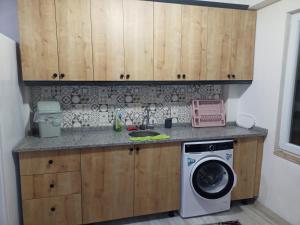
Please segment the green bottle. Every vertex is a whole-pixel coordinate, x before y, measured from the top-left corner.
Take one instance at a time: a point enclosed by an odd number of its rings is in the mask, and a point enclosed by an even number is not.
[[[121,132],[123,128],[123,125],[121,117],[122,117],[120,110],[117,109],[115,113],[114,118],[113,127],[114,131],[119,132]]]

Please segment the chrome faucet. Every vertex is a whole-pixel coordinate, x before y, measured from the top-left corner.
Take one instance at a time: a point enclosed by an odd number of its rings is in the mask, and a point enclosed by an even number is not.
[[[144,130],[149,129],[154,129],[154,125],[152,123],[150,126],[150,107],[148,106],[146,106],[145,109],[143,116],[142,125],[141,123],[140,129]],[[146,116],[145,114],[146,111]],[[145,122],[146,120],[146,124]]]

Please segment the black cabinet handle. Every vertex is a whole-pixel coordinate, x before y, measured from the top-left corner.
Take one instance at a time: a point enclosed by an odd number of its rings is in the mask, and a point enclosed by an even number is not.
[[[231,78],[231,74],[229,74],[227,76],[229,80]]]
[[[181,75],[179,73],[177,76],[178,79],[181,79]]]
[[[129,149],[131,153],[134,149],[132,148],[131,148]]]
[[[58,76],[57,72],[56,74],[55,72],[52,76],[53,79],[56,79]]]
[[[124,79],[124,74],[121,74],[120,77],[120,79]]]
[[[186,74],[183,74],[183,79],[186,79]]]
[[[234,78],[236,78],[235,74],[232,74],[232,78],[236,79]]]
[[[127,74],[126,77],[127,81],[130,77],[130,74]]]
[[[50,211],[51,210],[53,212],[57,209],[55,207],[51,207]]]
[[[65,77],[65,74],[62,73],[62,75],[61,73],[59,78],[62,79]]]
[[[239,142],[236,140],[234,140],[234,143],[237,144]]]
[[[49,160],[48,163],[50,165],[51,165],[55,162],[53,160]]]
[[[136,151],[139,152],[140,150],[139,146],[138,148],[137,146]]]
[[[53,188],[56,186],[54,184],[49,184],[51,185],[48,187]]]

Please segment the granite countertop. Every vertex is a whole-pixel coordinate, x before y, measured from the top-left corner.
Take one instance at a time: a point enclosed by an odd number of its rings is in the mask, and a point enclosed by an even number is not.
[[[93,128],[73,129],[67,129],[62,131],[62,136],[54,138],[42,138],[30,136],[23,139],[14,150],[14,152],[47,151],[45,150],[61,150],[84,149],[99,147],[104,147],[121,146],[137,144],[157,143],[180,142],[193,141],[225,139],[246,137],[263,136],[267,136],[267,130],[262,128],[257,127],[250,129],[241,128],[231,124],[224,127],[200,128],[194,128],[190,125],[184,124],[186,125],[177,125],[170,129],[168,129],[161,127],[157,127],[153,130],[164,134],[168,135],[172,138],[166,140],[139,142],[134,142],[129,140],[128,131],[117,132],[113,131],[111,127],[101,128],[97,129]]]

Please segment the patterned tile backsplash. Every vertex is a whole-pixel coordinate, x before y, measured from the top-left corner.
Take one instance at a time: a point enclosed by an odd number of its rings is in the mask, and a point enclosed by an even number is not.
[[[222,99],[222,85],[142,85],[140,86],[49,86],[31,87],[31,108],[36,111],[37,101],[56,100],[60,102],[63,112],[63,128],[80,127],[91,127],[108,126],[112,125],[115,110],[120,109],[123,113],[127,125],[136,124],[141,124],[145,111],[145,107],[149,105],[150,111],[150,122],[157,124],[163,124],[166,118],[173,118],[174,123],[191,123],[191,112],[190,107],[192,99]]]

